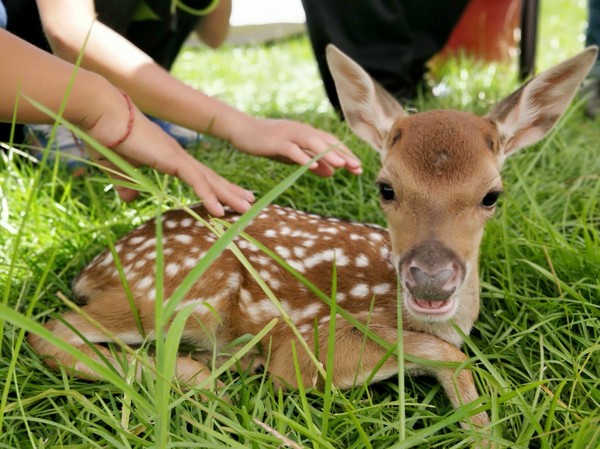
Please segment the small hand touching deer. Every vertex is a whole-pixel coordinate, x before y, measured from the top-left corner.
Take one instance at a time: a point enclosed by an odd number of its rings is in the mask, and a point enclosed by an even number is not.
[[[377,179],[381,203],[389,229],[314,215],[277,206],[266,207],[244,231],[263,244],[329,296],[333,264],[337,273],[336,305],[391,346],[397,342],[397,287],[400,282],[404,352],[413,357],[405,365],[408,372],[431,374],[441,383],[454,408],[479,398],[470,370],[455,367],[468,359],[459,349],[463,334],[469,334],[480,308],[478,264],[479,247],[485,223],[492,216],[502,189],[500,170],[506,157],[542,139],[558,121],[596,58],[597,48],[591,48],[537,76],[506,98],[482,118],[466,112],[439,110],[408,115],[394,98],[374,82],[363,69],[334,46],[328,46],[327,56],[346,120],[355,134],[379,152],[383,164]],[[251,241],[238,237],[234,242],[279,299],[298,332],[281,320],[258,346],[270,349],[266,355],[257,347],[254,352],[257,358],[268,357],[268,372],[282,385],[298,385],[290,350],[300,334],[310,348],[318,348],[319,361],[333,372],[333,384],[342,389],[396,375],[399,364],[384,346],[358,331],[355,325],[339,316],[336,321],[333,367],[327,367],[330,308]],[[100,254],[84,269],[74,283],[74,292],[86,314],[70,312],[45,324],[53,334],[99,360],[104,358],[122,370],[112,354],[103,344],[112,340],[83,316],[88,315],[122,341],[132,345],[142,344],[154,334],[156,237],[152,221],[132,231],[115,246],[143,329],[139,328],[110,251]],[[218,350],[246,334],[256,335],[280,312],[231,250],[223,252],[188,293],[181,305],[195,304],[193,315],[187,322],[182,341],[204,351]],[[217,236],[183,210],[172,210],[163,215],[164,298],[168,298],[187,273],[203,258]],[[93,379],[99,377],[92,369],[33,333],[28,340],[50,367],[64,367],[77,376]],[[210,371],[203,361],[179,356],[176,369],[177,378],[189,384],[201,384]],[[296,350],[303,385],[322,386],[324,380],[306,351]],[[485,411],[472,415],[469,423],[482,428],[490,423]],[[193,210],[207,220],[211,220],[202,205]],[[418,363],[417,358],[455,364]],[[239,217],[230,211],[224,219],[234,221]]]

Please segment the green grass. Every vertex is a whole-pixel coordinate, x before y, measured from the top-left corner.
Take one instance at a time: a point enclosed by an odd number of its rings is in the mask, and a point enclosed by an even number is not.
[[[397,379],[347,391],[299,391],[284,393],[275,390],[268,375],[222,373],[231,404],[216,396],[206,402],[159,377],[147,376],[138,382],[106,372],[106,381],[88,383],[48,369],[24,341],[25,330],[68,308],[60,297],[71,298],[70,282],[87,262],[110,243],[164,208],[194,202],[193,193],[179,182],[150,175],[160,193],[123,205],[101,175],[73,178],[61,167],[2,161],[0,169],[0,448],[167,447],[223,447],[256,448],[297,447],[350,448],[416,447],[467,448],[469,433],[457,425],[468,409],[452,410],[439,385],[429,378],[407,378],[403,391]],[[493,423],[490,431],[501,448],[595,449],[600,439],[600,167],[598,121],[589,121],[576,106],[548,139],[508,160],[504,172],[505,191],[498,213],[488,225],[481,250],[482,313],[464,349],[475,361],[477,383]],[[373,183],[378,167],[377,157],[333,116],[326,101],[307,40],[302,38],[267,46],[228,48],[218,51],[185,51],[174,70],[179,77],[256,115],[294,117],[337,134],[365,161],[365,173],[358,178],[341,172],[329,180],[305,174],[284,191],[280,183],[297,169],[240,154],[219,140],[207,139],[198,151],[198,157],[226,177],[254,190],[259,198],[276,188],[277,202],[314,212],[383,224]],[[421,98],[415,106],[422,110],[446,106],[481,112],[516,86],[514,67],[481,64],[464,59],[448,61],[434,77],[433,82],[444,81],[452,89],[446,98]],[[543,2],[538,67],[546,68],[580,49],[585,16],[585,2]],[[168,362],[177,336],[170,334],[156,356]],[[159,368],[159,373],[169,373],[168,365]],[[402,428],[407,439],[398,438]]]

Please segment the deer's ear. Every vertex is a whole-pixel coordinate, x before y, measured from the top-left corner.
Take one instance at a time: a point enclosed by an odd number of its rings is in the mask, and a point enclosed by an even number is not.
[[[574,96],[578,87],[590,69],[596,59],[597,47],[590,47],[579,54],[544,72],[532,79],[493,108],[486,117],[495,122],[504,144],[503,156],[508,156],[522,148],[535,143],[543,138],[550,131],[567,108]]]
[[[329,44],[326,49],[328,65],[334,80],[343,113],[349,125],[355,134],[382,154],[385,138],[396,120],[406,114],[396,99],[378,84],[354,61],[333,45]]]

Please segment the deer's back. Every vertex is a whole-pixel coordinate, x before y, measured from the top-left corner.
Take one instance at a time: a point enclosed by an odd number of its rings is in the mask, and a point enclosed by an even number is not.
[[[278,206],[269,206],[243,231],[279,256],[323,292],[331,296],[334,265],[336,272],[336,299],[339,305],[365,323],[372,314],[385,316],[395,328],[396,274],[389,258],[389,243],[387,231],[379,227],[324,217]],[[234,254],[227,248],[188,292],[179,307],[196,304],[194,313],[201,323],[225,340],[260,331],[268,321],[279,315],[278,310]],[[316,323],[325,324],[329,317],[329,308],[283,267],[248,240],[238,236],[234,242],[274,293],[301,332],[311,333]],[[217,239],[215,235],[183,210],[170,210],[163,215],[164,300],[168,299],[185,277],[202,259]],[[145,328],[152,329],[156,296],[155,275],[156,249],[155,222],[150,220],[124,237],[114,246],[124,275]],[[107,314],[130,305],[113,256],[108,250],[93,259],[74,282],[74,293],[91,308],[96,302]],[[188,341],[204,347],[204,338],[197,342],[188,331]],[[195,212],[207,219],[206,211],[200,206],[194,206]],[[235,222],[239,216],[228,212],[224,220]]]

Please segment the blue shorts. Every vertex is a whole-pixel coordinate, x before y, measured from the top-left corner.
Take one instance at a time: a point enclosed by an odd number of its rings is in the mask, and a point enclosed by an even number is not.
[[[7,25],[7,17],[6,10],[2,1],[3,0],[0,0],[0,28],[1,28],[5,29]]]

